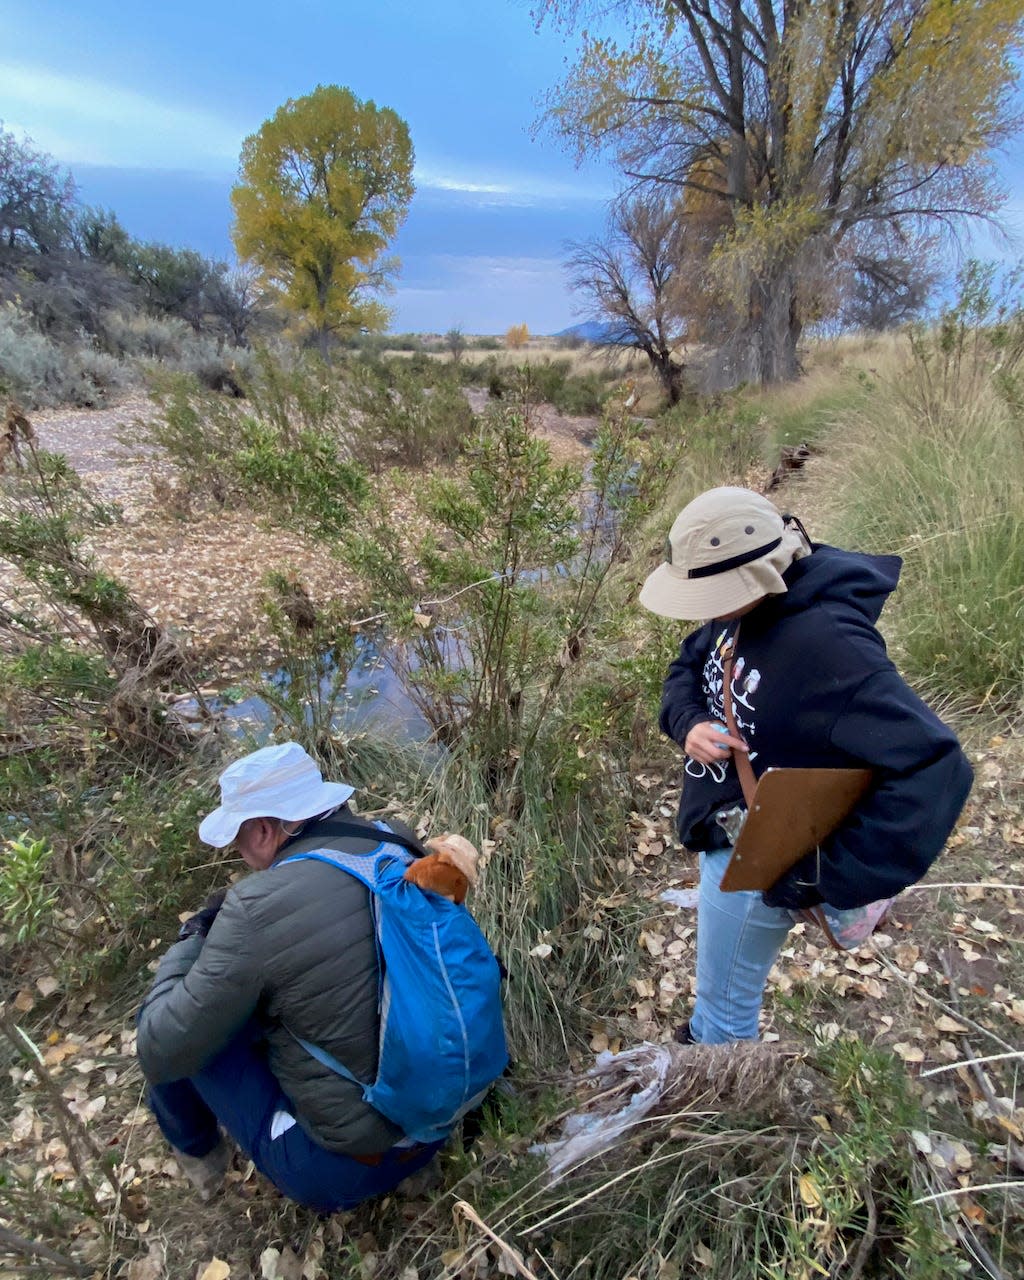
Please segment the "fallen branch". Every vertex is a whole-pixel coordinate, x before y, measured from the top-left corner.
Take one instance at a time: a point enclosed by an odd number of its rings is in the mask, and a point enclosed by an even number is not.
[[[1014,1047],[988,1028],[973,1020],[953,1006],[941,1000],[908,979],[895,965],[890,962],[882,951],[874,946],[873,954],[894,976],[912,991],[936,1006],[952,1018],[972,1027],[976,1031],[992,1040],[1010,1053],[1016,1053]]]
[[[467,585],[447,596],[435,599],[419,601],[415,606],[416,612],[423,613],[426,608],[432,607],[448,603],[464,593],[493,582],[505,580],[509,575],[507,571],[503,573],[496,572],[484,578]],[[385,620],[389,615],[386,611],[362,618],[350,620],[345,624],[350,631],[354,631],[364,625]]]
[[[1024,885],[1011,884],[995,882],[950,882],[934,883],[930,882],[912,885],[902,891],[907,893],[916,891],[954,889],[970,889],[1003,890],[1015,892],[1024,892]]]
[[[92,1266],[77,1263],[42,1243],[24,1238],[0,1225],[0,1251],[41,1259],[59,1267],[70,1274],[79,1275],[91,1275],[94,1269]]]
[[[106,1214],[99,1202],[92,1182],[84,1167],[78,1147],[79,1140],[94,1159],[119,1201],[122,1195],[122,1189],[119,1179],[105,1164],[103,1154],[81,1120],[72,1114],[60,1089],[45,1064],[42,1056],[30,1037],[10,1018],[6,1005],[0,1004],[0,1030],[16,1050],[31,1061],[33,1070],[43,1090],[53,1105],[57,1124],[66,1145],[69,1159],[79,1179],[82,1192],[98,1222],[105,1225]]]
[[[954,1062],[931,1068],[920,1073],[919,1078],[924,1078],[950,1071],[957,1070],[962,1067],[973,1067],[974,1065],[1010,1059],[1024,1059],[1024,1049],[996,1054],[970,1057]]]
[[[994,1190],[1003,1190],[1019,1188],[1024,1188],[1024,1180],[1008,1180],[1008,1181],[977,1184],[969,1186],[952,1188],[937,1192],[915,1199],[912,1203],[916,1205],[935,1202],[941,1199],[961,1195],[966,1195],[978,1192]]]
[[[985,1072],[979,1064],[979,1055],[966,1035],[960,1037],[963,1052],[968,1056],[965,1063],[992,1112],[997,1117],[1012,1121],[1014,1107],[1008,1101],[998,1097]],[[942,958],[943,969],[955,1001],[958,1014],[960,1014],[960,1004],[949,959],[948,953],[943,953]],[[1012,1144],[1007,1138],[1007,1147],[1008,1157],[1013,1151]]]
[[[867,1212],[867,1222],[851,1267],[844,1280],[859,1280],[868,1259],[872,1247],[875,1243],[877,1236],[878,1217],[876,1204],[873,1196],[870,1180],[875,1168],[871,1167],[867,1170],[868,1177],[861,1187]]]

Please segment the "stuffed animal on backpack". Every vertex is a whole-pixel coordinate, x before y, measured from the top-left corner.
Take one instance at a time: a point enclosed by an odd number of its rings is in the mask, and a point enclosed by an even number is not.
[[[404,878],[416,884],[420,889],[431,892],[460,904],[464,902],[470,887],[476,885],[478,852],[468,840],[452,832],[425,841],[425,845],[431,852],[427,855],[414,860],[405,871]]]

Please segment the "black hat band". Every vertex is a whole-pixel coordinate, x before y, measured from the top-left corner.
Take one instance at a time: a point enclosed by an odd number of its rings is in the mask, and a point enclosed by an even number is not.
[[[781,544],[782,540],[781,535],[772,542],[730,558],[688,570],[687,575],[688,579],[698,579],[717,575],[747,564],[769,553]]]

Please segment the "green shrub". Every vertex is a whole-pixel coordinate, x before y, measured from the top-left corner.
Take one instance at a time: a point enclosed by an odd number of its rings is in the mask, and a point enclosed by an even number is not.
[[[503,398],[509,388],[507,380],[495,366],[487,375],[486,385],[489,397],[495,400],[499,400]]]
[[[184,342],[177,358],[165,361],[165,366],[170,369],[192,374],[201,385],[211,390],[243,398],[252,380],[253,356],[248,349],[230,346],[215,338],[190,332]]]
[[[22,945],[31,941],[41,932],[58,896],[47,878],[48,865],[53,857],[53,849],[45,839],[31,840],[27,831],[19,837],[5,839],[0,856],[0,923],[18,945]]]
[[[162,449],[183,478],[191,494],[207,496],[219,504],[249,505],[264,511],[280,523],[326,538],[337,536],[366,492],[361,467],[352,457],[347,437],[348,415],[340,399],[340,390],[316,357],[293,363],[278,361],[265,352],[259,355],[246,386],[247,400],[230,399],[200,386],[194,376],[156,371],[151,377],[153,392],[161,413],[147,422],[138,422],[126,442],[142,442]]]
[[[573,373],[570,359],[545,360],[525,365],[520,370],[530,401],[550,404],[561,412],[572,415],[589,416],[600,413],[616,374],[610,370],[579,375]]]
[[[63,344],[38,331],[16,307],[8,305],[0,308],[0,395],[16,400],[23,408],[30,409],[61,405],[92,407],[100,405],[131,382],[131,374],[126,365],[108,352],[94,348],[86,343]]]
[[[82,346],[72,351],[71,356],[81,381],[82,389],[79,393],[79,403],[91,405],[99,404],[115,396],[133,382],[133,374],[126,364],[107,352],[89,347]],[[93,394],[89,393],[88,388],[93,388]]]
[[[473,427],[473,414],[450,367],[423,356],[421,365],[415,356],[408,360],[356,361],[343,371],[339,394],[349,410],[346,440],[351,455],[375,472],[387,465],[423,466],[430,462],[450,462],[458,453]]]
[[[414,467],[454,458],[474,425],[470,406],[446,368],[428,360],[427,377],[418,374],[411,360],[379,360],[361,356],[329,367],[315,352],[273,354],[263,349],[250,358],[233,348],[211,352],[206,382],[237,378],[246,403],[229,400],[198,385],[198,379],[155,369],[150,379],[161,414],[153,421],[137,424],[131,438],[163,449],[194,494],[205,494],[220,503],[269,503],[274,518],[329,539],[345,525],[353,508],[366,493],[359,473],[397,463]]]
[[[193,333],[191,327],[183,320],[174,316],[157,317],[144,312],[111,311],[104,314],[101,324],[102,341],[107,351],[116,356],[129,357],[141,356],[163,361],[173,361],[180,358]]]
[[[246,494],[269,501],[278,520],[326,539],[336,537],[350,521],[353,510],[363,502],[367,493],[366,477],[359,466],[341,457],[338,441],[327,434],[305,429],[292,433],[286,441],[272,427],[249,416],[240,418],[239,449],[232,455],[231,464],[241,490]]]
[[[191,375],[153,368],[149,375],[149,389],[159,412],[135,423],[121,433],[121,442],[130,447],[141,444],[160,450],[177,471],[189,492],[194,498],[209,497],[223,505],[232,498],[233,460],[241,439],[240,414],[221,398],[201,389]]]
[[[612,369],[574,374],[569,358],[555,360],[545,359],[512,367],[498,362],[493,355],[479,362],[461,360],[458,375],[463,385],[486,387],[492,399],[500,399],[514,386],[532,404],[546,403],[568,415],[589,416],[599,414],[617,376]]]
[[[62,404],[85,405],[96,403],[100,397],[98,390],[83,373],[72,353],[40,332],[12,304],[0,308],[0,395],[16,400],[24,408],[31,409]]]
[[[744,484],[751,469],[762,466],[771,452],[769,421],[758,403],[739,394],[709,408],[682,403],[657,418],[654,430],[663,441],[675,443],[680,459],[677,478],[671,487],[664,533],[677,512],[691,500],[706,489],[727,484]]]
[[[611,582],[627,546],[663,489],[675,452],[661,444],[649,448],[620,398],[609,403],[588,471],[554,463],[548,445],[533,431],[520,399],[498,404],[482,418],[459,466],[419,493],[425,535],[410,548],[408,528],[379,502],[369,504],[343,542],[342,553],[370,586],[366,612],[382,614],[394,647],[394,664],[405,677],[416,706],[442,743],[474,750],[495,794],[519,795],[523,786],[521,772],[537,743],[558,723],[563,737],[555,758],[563,758],[565,724],[574,724],[572,688],[582,677],[584,649],[601,633]],[[586,774],[572,742],[567,766],[573,776]]]

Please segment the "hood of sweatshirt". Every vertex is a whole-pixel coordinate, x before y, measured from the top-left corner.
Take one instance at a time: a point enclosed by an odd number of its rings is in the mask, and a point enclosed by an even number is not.
[[[750,616],[763,625],[770,625],[781,618],[814,605],[824,605],[837,617],[845,617],[854,622],[875,624],[887,599],[898,584],[902,563],[898,556],[869,554],[847,551],[824,544],[813,544],[813,553],[795,561],[783,576],[788,588],[786,593],[770,598]]]

